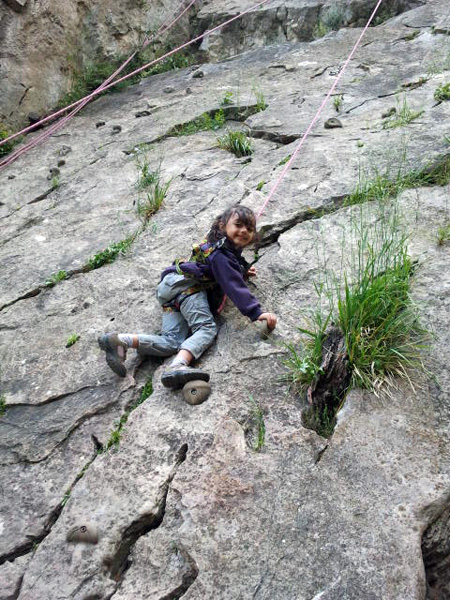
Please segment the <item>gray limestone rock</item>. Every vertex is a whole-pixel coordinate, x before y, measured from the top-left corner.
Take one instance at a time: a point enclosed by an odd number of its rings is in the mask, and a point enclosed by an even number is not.
[[[434,24],[444,28],[449,7],[444,0],[427,3],[371,29],[336,89],[344,97],[342,130],[327,130],[321,125],[336,114],[331,100],[258,220],[262,237],[257,264],[258,278],[248,284],[265,310],[278,314],[278,327],[265,341],[256,327],[228,302],[220,318],[218,339],[197,364],[211,375],[211,394],[203,404],[191,405],[160,384],[161,361],[140,361],[131,350],[127,358],[128,376],[121,381],[108,367],[95,339],[103,332],[157,332],[162,314],[153,292],[163,269],[204,237],[214,217],[236,202],[260,210],[339,72],[361,30],[349,28],[310,43],[283,34],[282,44],[267,46],[246,21],[247,42],[257,48],[226,61],[202,66],[203,78],[194,78],[188,69],[147,78],[122,93],[104,96],[87,107],[60,132],[0,173],[0,270],[1,392],[6,411],[0,418],[1,471],[0,577],[2,597],[21,600],[109,598],[135,600],[147,598],[325,600],[424,600],[449,589],[448,556],[450,378],[446,358],[450,308],[449,245],[435,243],[438,227],[449,222],[447,185],[422,185],[402,191],[397,200],[345,207],[345,200],[357,187],[378,177],[415,172],[448,158],[449,103],[435,104],[434,89],[446,81],[447,37],[432,31]],[[430,376],[412,378],[376,394],[354,388],[347,396],[329,440],[302,426],[302,414],[308,400],[293,393],[286,380],[286,343],[299,344],[303,313],[316,307],[318,286],[341,279],[354,258],[359,239],[354,227],[363,219],[370,232],[385,215],[394,215],[408,234],[409,253],[417,265],[410,289],[424,325],[434,332],[433,343],[423,356]],[[253,138],[252,162],[244,162],[217,145],[220,128],[175,137],[180,126],[223,108],[229,129],[240,128]],[[170,183],[164,203],[145,228],[136,209],[148,190],[138,189],[143,168]],[[319,9],[313,2],[266,8],[264,17],[277,33],[296,10]],[[394,106],[398,115],[404,102],[421,116],[402,127],[385,128],[382,115]],[[130,248],[99,268],[87,271],[90,260],[138,232]],[[100,531],[97,544],[67,542],[67,531],[87,521]],[[49,167],[67,155],[62,185],[52,190],[46,178]],[[215,3],[201,5],[198,19],[218,19]],[[267,109],[255,113],[255,80]],[[146,400],[140,393],[150,380],[154,391]],[[231,93],[238,102],[230,107],[222,102]],[[233,53],[244,49],[237,33]],[[67,348],[68,337],[79,334],[77,343]],[[45,283],[64,270],[60,282]],[[412,26],[421,34],[408,38]],[[122,130],[112,137],[113,124]]]

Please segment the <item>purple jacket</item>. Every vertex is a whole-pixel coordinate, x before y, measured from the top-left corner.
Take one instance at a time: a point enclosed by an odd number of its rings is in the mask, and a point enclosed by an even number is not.
[[[199,262],[181,262],[178,267],[185,273],[196,279],[214,281],[217,285],[233,302],[242,314],[255,321],[263,312],[258,301],[249,290],[244,280],[244,275],[248,269],[248,265],[242,255],[242,250],[237,248],[227,239],[223,245],[212,252],[206,259],[205,265]],[[174,265],[162,271],[161,280],[169,273],[176,272],[178,268]]]

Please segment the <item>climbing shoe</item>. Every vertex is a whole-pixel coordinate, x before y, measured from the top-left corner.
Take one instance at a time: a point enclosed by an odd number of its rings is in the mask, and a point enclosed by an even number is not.
[[[200,369],[178,364],[173,366],[169,366],[164,372],[161,377],[162,384],[167,388],[176,389],[182,388],[188,382],[196,380],[200,380],[208,382],[210,378],[210,375]]]
[[[106,361],[109,367],[120,377],[126,377],[127,370],[125,366],[126,354],[128,346],[124,342],[120,341],[116,333],[106,334],[98,337],[98,343],[101,349],[105,351],[106,355]]]

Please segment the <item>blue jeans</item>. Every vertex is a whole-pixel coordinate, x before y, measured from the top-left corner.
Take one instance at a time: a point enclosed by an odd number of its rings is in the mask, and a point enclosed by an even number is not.
[[[162,357],[173,355],[182,349],[187,350],[197,359],[210,346],[217,334],[217,327],[209,306],[206,291],[201,291],[187,297],[182,303],[179,311],[164,312],[163,315],[161,335],[138,334],[139,344],[138,353],[144,356],[148,355]],[[161,305],[168,303],[182,292],[195,284],[196,280],[187,278],[177,273],[169,273],[160,283],[157,288],[156,295],[158,300]]]

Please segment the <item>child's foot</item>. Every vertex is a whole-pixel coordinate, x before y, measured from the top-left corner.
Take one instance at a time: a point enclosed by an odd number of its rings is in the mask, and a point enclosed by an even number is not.
[[[189,367],[188,365],[176,364],[168,367],[162,375],[161,380],[162,384],[167,388],[176,389],[182,388],[187,382],[195,380],[209,381],[210,375],[201,369]]]
[[[120,377],[126,377],[126,370],[125,363],[127,348],[128,348],[127,344],[121,341],[116,333],[106,334],[98,337],[98,343],[101,349],[105,351],[106,355],[106,361],[109,367]]]

